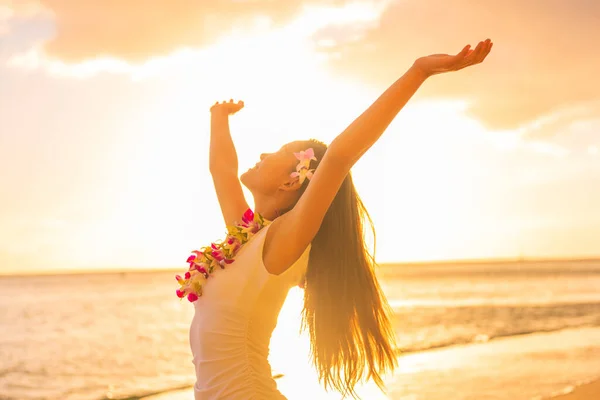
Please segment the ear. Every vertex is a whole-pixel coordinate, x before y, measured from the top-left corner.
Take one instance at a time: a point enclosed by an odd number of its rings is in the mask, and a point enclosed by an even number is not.
[[[296,177],[294,178],[290,177],[281,185],[280,185],[278,189],[280,190],[289,192],[298,190],[301,186],[301,185],[298,178]]]

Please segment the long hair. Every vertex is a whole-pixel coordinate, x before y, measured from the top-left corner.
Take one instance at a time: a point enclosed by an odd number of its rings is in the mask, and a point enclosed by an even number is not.
[[[395,335],[390,322],[390,308],[375,275],[375,260],[365,244],[365,222],[369,226],[375,240],[375,230],[371,219],[353,184],[352,177],[348,174],[330,206],[312,243],[306,274],[302,325],[310,334],[312,360],[318,372],[319,379],[326,389],[333,388],[345,396],[357,397],[355,386],[365,378],[371,379],[384,391],[383,375],[394,370],[397,365],[395,350]],[[317,168],[327,149],[327,145],[315,140],[309,140],[307,147],[313,147],[317,161],[312,161],[311,168]],[[300,197],[308,184],[307,179],[300,189]]]

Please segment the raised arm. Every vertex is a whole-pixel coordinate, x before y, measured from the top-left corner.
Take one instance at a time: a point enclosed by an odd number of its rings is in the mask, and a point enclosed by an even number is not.
[[[238,160],[236,151],[231,136],[229,126],[229,116],[243,108],[243,102],[234,103],[232,99],[230,102],[217,103],[211,107],[211,131],[210,144],[209,167],[225,224],[231,225],[240,218],[249,207],[244,196],[238,176]]]
[[[490,39],[479,43],[475,50],[470,51],[468,45],[456,55],[437,54],[419,58],[407,72],[387,89],[374,103],[333,140],[315,172],[306,190],[293,209],[274,222],[267,236],[263,253],[265,265],[270,272],[277,274],[291,266],[316,235],[327,211],[350,169],[360,158],[380,137],[398,113],[428,77],[438,73],[453,71],[482,62],[492,48]]]

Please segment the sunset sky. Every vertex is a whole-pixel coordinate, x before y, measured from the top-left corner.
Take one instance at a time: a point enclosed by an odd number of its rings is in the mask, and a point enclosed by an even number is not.
[[[0,0],[0,273],[66,270],[183,267],[190,251],[223,237],[224,229],[208,169],[209,108],[216,100],[243,99],[247,107],[232,118],[231,128],[240,159],[240,173],[256,163],[260,153],[278,149],[285,142],[313,137],[329,143],[421,55],[460,52],[463,46],[491,37],[495,47],[482,65],[429,79],[376,145],[353,169],[354,179],[377,228],[377,258],[379,262],[484,258],[600,256],[600,65],[600,2],[593,0],[470,1],[466,0],[279,1],[107,0]]]

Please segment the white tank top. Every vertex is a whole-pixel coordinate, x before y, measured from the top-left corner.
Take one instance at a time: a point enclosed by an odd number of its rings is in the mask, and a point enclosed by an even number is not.
[[[266,270],[262,260],[262,251],[266,235],[270,224],[256,234],[239,251],[235,258],[235,262],[229,265],[223,270],[218,270],[209,279],[203,289],[203,295],[194,303],[195,311],[190,330],[190,343],[197,379],[194,386],[195,400],[211,400],[215,399],[248,400],[257,399],[264,400],[285,398],[277,389],[268,360],[270,338],[275,327],[280,310],[291,287],[298,285],[305,274],[310,250],[310,245],[293,266],[280,275],[272,275]]]

